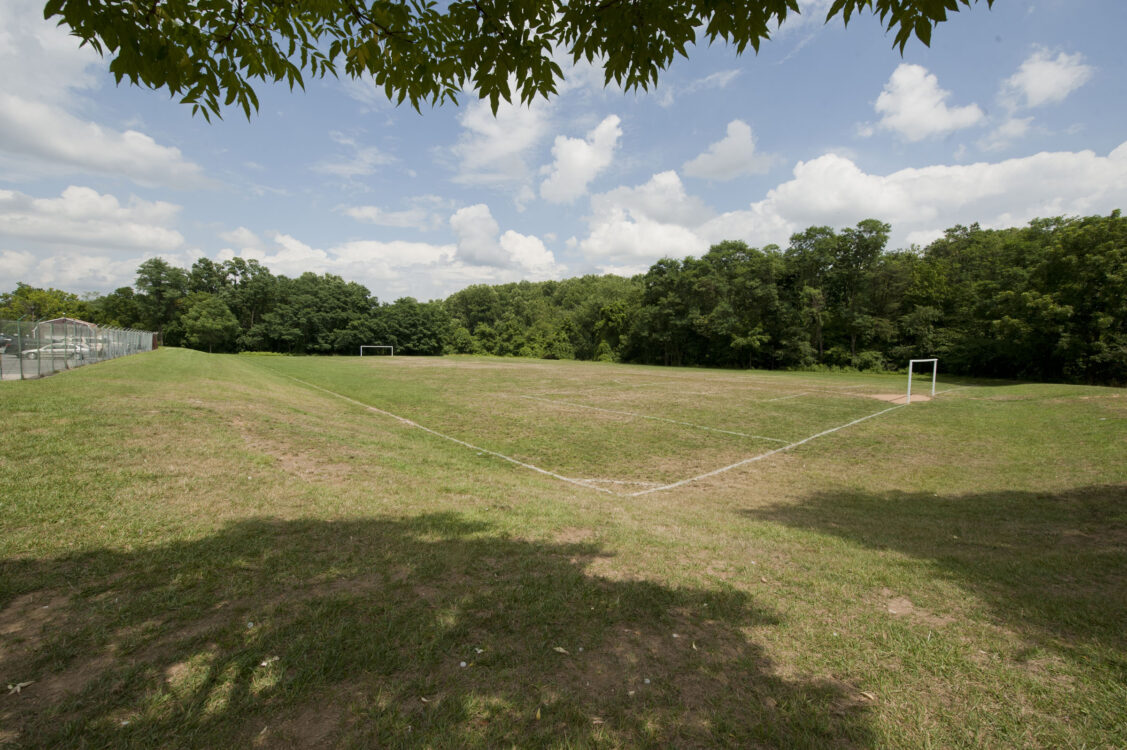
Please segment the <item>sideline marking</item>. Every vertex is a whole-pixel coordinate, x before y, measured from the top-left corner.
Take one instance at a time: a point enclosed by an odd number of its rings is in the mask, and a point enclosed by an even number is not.
[[[613,495],[622,495],[604,487],[588,484],[581,480],[573,479],[499,453],[444,434],[408,419],[349,397],[289,375],[284,376],[304,385],[326,393],[369,410],[391,418],[407,425],[482,453],[494,456],[522,467],[580,487]]]
[[[591,406],[555,399],[550,399],[539,396],[517,394],[519,398],[534,400],[615,414],[671,423],[705,430],[748,438],[764,440],[786,444],[786,440],[722,429],[661,417]]]
[[[829,429],[796,442],[740,461],[724,467],[702,474],[662,486],[631,493],[627,496],[635,497],[655,492],[667,490],[682,486],[686,484],[717,475],[750,463],[755,462],[806,443],[813,440],[897,409],[903,408],[907,405],[898,405],[860,418],[843,425]]]

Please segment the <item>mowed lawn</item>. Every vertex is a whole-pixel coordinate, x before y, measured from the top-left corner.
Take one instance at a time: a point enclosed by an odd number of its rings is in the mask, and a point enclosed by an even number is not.
[[[943,379],[936,400],[897,407],[905,376],[720,371],[480,358],[300,358],[218,355],[166,348],[35,381],[0,383],[0,746],[35,747],[1122,747],[1127,744],[1127,393],[1121,389]]]

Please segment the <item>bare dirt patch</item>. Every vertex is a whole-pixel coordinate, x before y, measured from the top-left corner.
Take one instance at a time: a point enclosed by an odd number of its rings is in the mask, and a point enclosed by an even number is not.
[[[936,615],[914,604],[911,600],[904,596],[897,596],[887,589],[882,589],[881,598],[886,611],[896,617],[909,619],[922,624],[938,628],[953,622],[953,618]]]
[[[878,393],[876,394],[860,394],[871,398],[895,404],[905,404],[907,397],[905,393],[894,394],[886,393]],[[932,400],[932,396],[912,394],[912,402],[927,402]]]

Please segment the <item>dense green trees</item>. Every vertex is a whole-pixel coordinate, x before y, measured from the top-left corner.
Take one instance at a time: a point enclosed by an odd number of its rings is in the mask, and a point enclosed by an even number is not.
[[[639,288],[636,282],[616,276],[588,276],[559,281],[510,283],[496,286],[474,285],[452,295],[443,303],[453,325],[451,350],[463,353],[481,353],[505,356],[526,356],[554,359],[614,359],[621,348],[630,324],[629,318],[640,300]]]
[[[268,350],[297,354],[356,354],[361,344],[391,344],[402,354],[476,353],[509,356],[759,368],[855,367],[862,370],[901,367],[911,358],[938,356],[946,372],[991,376],[1127,384],[1127,222],[1118,211],[1108,216],[1039,219],[1022,228],[987,230],[977,225],[953,227],[925,249],[887,251],[888,225],[871,219],[849,228],[812,227],[792,236],[787,247],[752,248],[740,241],[719,242],[700,258],[662,259],[634,279],[592,275],[556,281],[469,286],[443,301],[420,302],[408,297],[382,304],[362,286],[333,275],[276,276],[254,260],[198,261],[187,272],[156,258],[140,265],[136,285],[91,300],[23,284],[0,298],[0,317],[72,315],[102,324],[164,331],[165,344],[184,344],[215,351]]]
[[[202,348],[206,347],[209,353],[216,348],[229,346],[239,332],[239,323],[228,307],[220,298],[207,292],[197,292],[190,297],[186,305],[186,311],[181,317],[181,327],[183,328],[185,341],[191,346]]]
[[[1118,211],[1106,217],[1035,220],[1026,228],[983,230],[979,226],[955,227],[931,245],[907,295],[919,325],[921,309],[931,316],[929,335],[948,368],[988,375],[1040,379],[1127,383],[1127,222]]]
[[[0,318],[11,320],[25,319],[30,320],[40,320],[66,316],[80,318],[89,313],[89,305],[75,294],[50,288],[45,289],[37,288],[19,281],[15,290],[0,295]]]
[[[139,266],[135,284],[138,293],[136,297],[139,310],[139,328],[161,333],[166,343],[177,345],[182,342],[183,330],[180,324],[181,302],[189,294],[188,275],[183,269],[174,267],[159,257],[145,261]]]

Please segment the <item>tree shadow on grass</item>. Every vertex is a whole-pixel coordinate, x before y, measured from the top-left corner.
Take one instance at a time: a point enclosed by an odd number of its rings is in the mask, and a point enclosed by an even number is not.
[[[1103,664],[1127,680],[1127,516],[1127,485],[1097,485],[1055,493],[1009,491],[945,496],[928,493],[899,493],[824,492],[795,505],[780,505],[745,511],[747,516],[836,536],[880,550],[890,549],[930,561],[950,579],[990,604],[996,620],[1036,645],[1049,647],[1078,662]]]
[[[783,679],[741,628],[777,623],[741,591],[670,588],[650,582],[609,580],[584,571],[601,550],[589,543],[536,543],[497,536],[488,525],[445,514],[400,520],[316,521],[254,520],[236,523],[206,538],[129,552],[102,550],[54,560],[0,560],[0,675],[7,682],[35,680],[18,694],[0,697],[0,739],[30,746],[147,747],[293,746],[493,747],[498,746],[680,746],[859,747],[873,744],[866,703],[858,690],[839,682]]]

